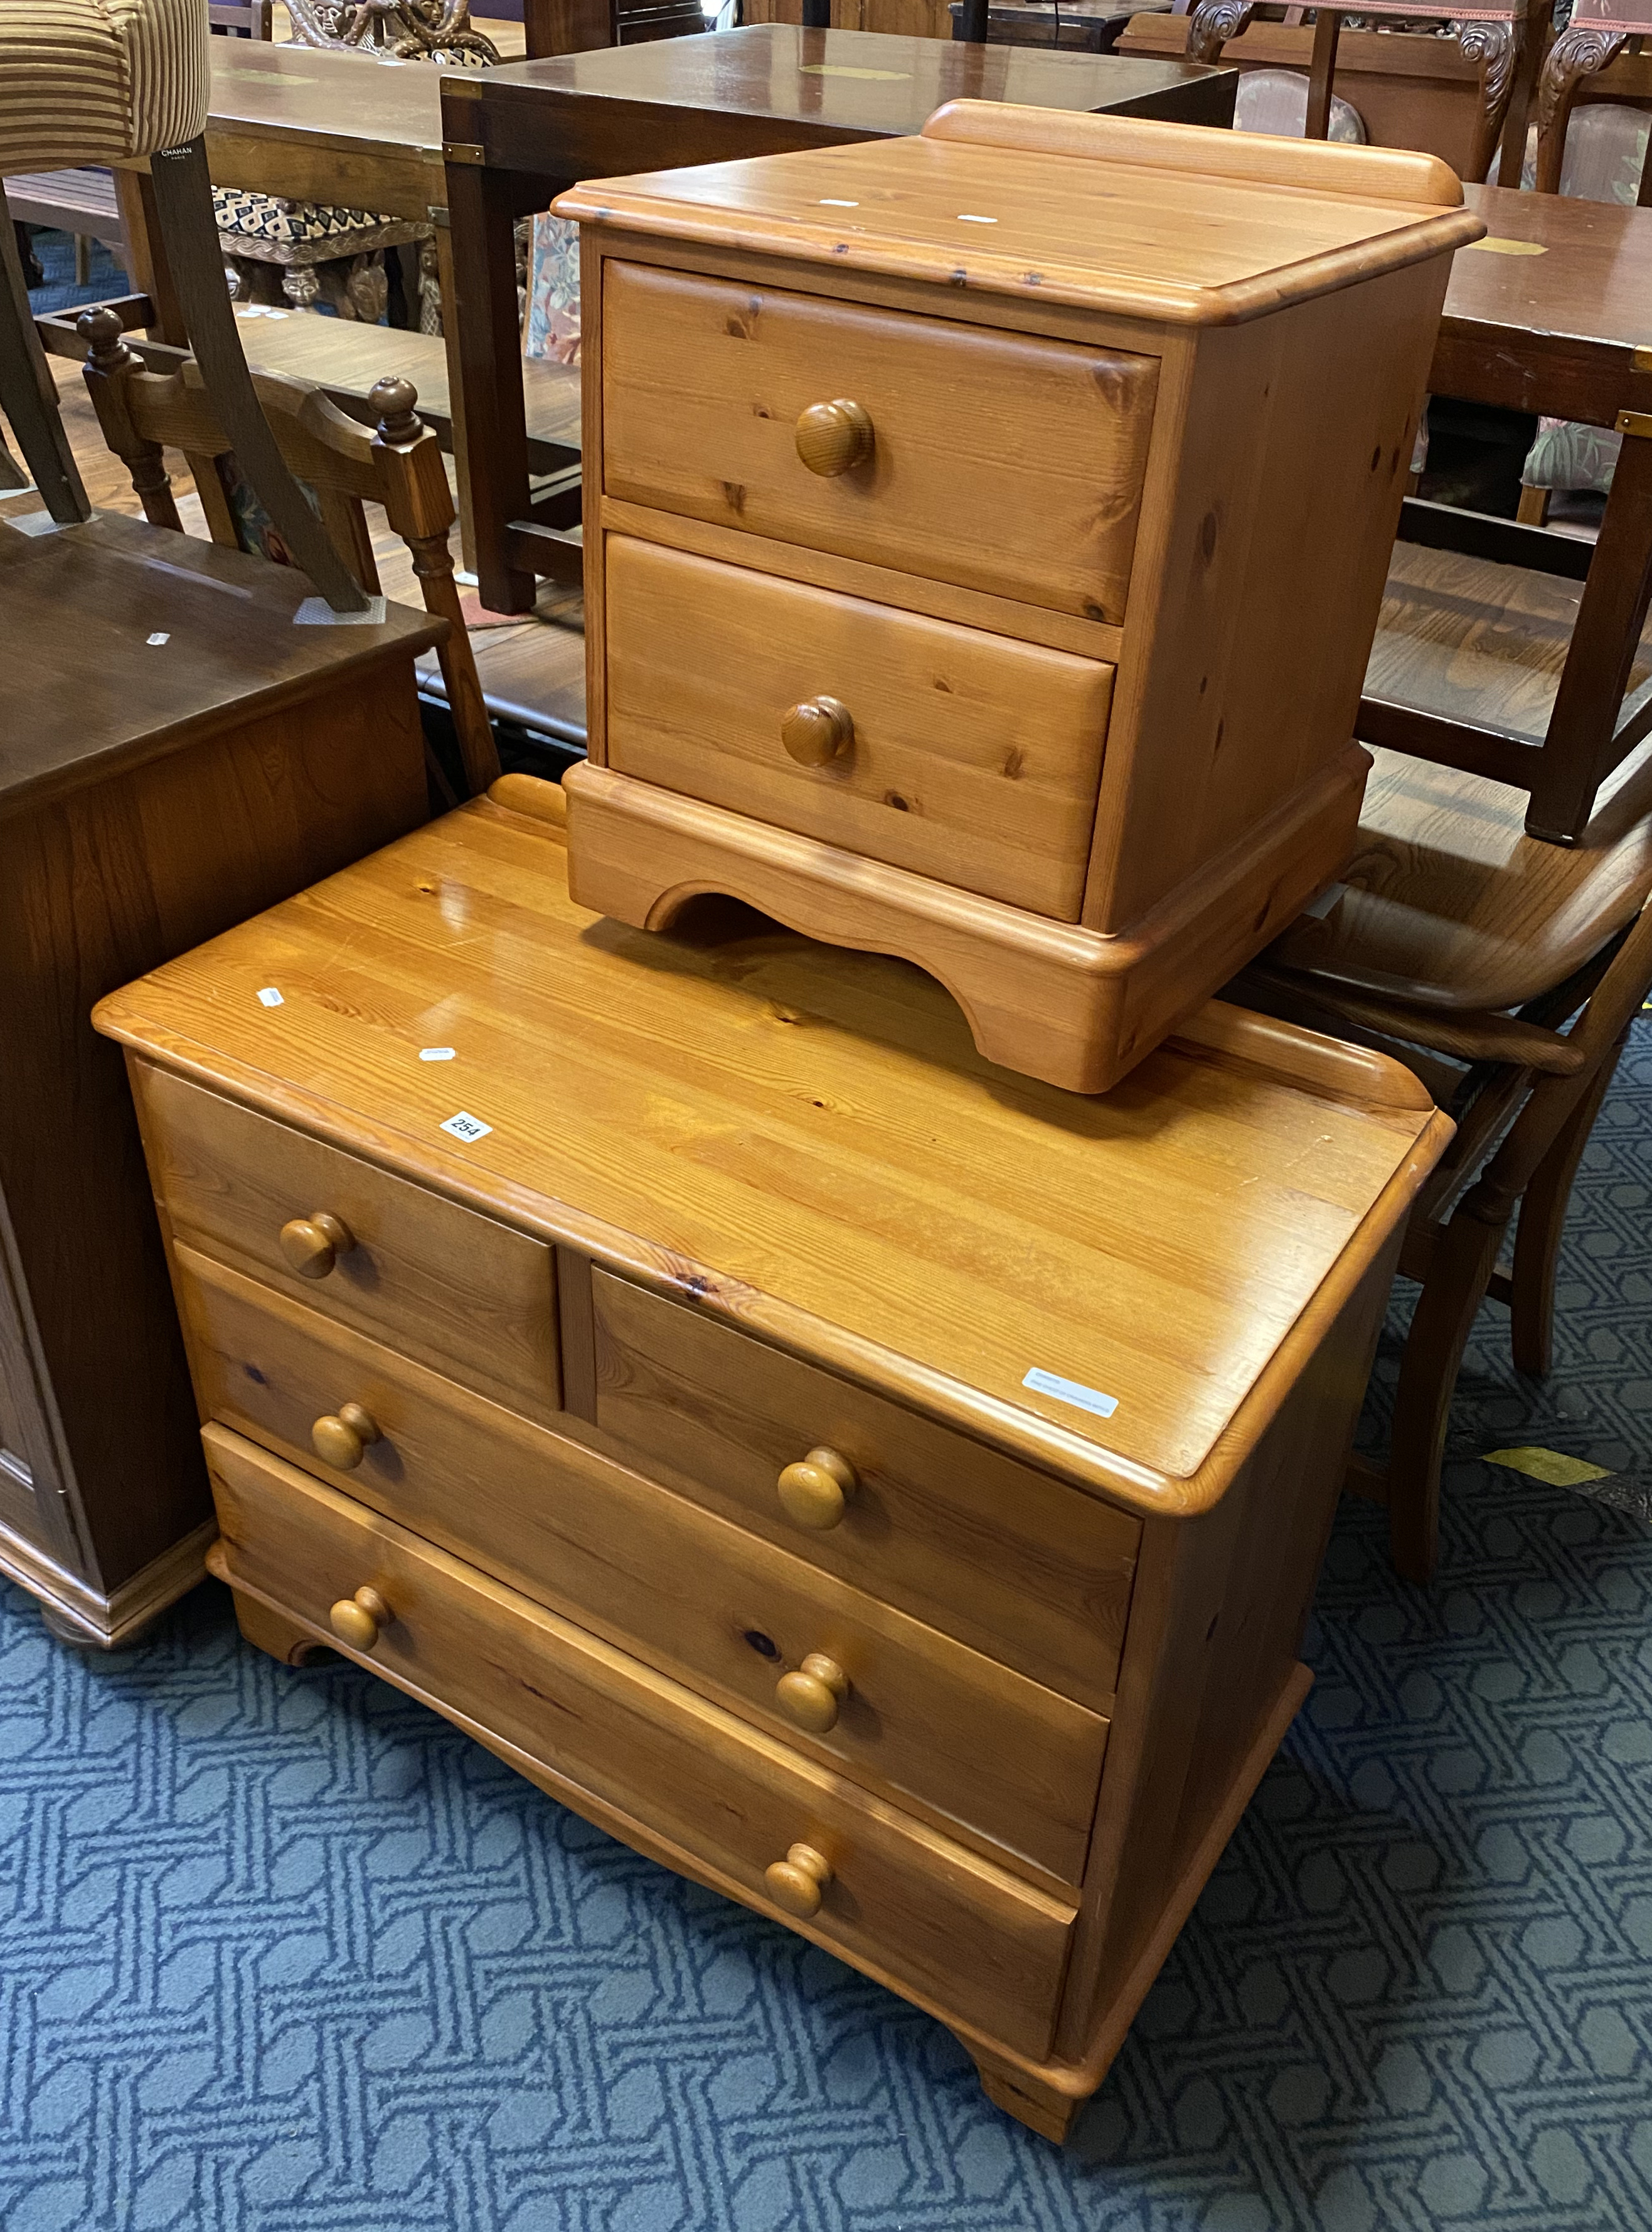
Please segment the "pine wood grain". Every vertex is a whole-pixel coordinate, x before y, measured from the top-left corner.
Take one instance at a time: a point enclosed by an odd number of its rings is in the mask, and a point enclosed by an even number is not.
[[[623,1468],[533,1427],[455,1385],[180,1246],[174,1255],[180,1304],[203,1410],[358,1500],[568,1614],[866,1786],[1055,1887],[1080,1879],[1105,1736],[1105,1720]],[[828,1654],[849,1679],[833,1729],[806,1737],[777,1702],[777,1684],[813,1652]],[[379,1430],[355,1467],[335,1471],[312,1448],[312,1422],[359,1403]]]
[[[644,1820],[688,1852],[740,1879],[751,1903],[775,1913],[762,1888],[764,1869],[804,1839],[827,1856],[834,1876],[813,1933],[850,1962],[935,1995],[1036,2055],[1049,2040],[1073,1907],[1019,1880],[548,1611],[216,1426],[207,1434],[229,1578],[263,1592],[327,1638],[327,1606],[364,1584],[376,1587],[394,1616],[366,1664],[431,1702],[484,1725],[577,1787]]]
[[[909,1411],[599,1269],[593,1279],[596,1343],[593,1422],[625,1457],[750,1530],[1101,1712],[1110,1710],[1140,1528],[1133,1516],[916,1418]],[[858,1477],[841,1523],[826,1532],[806,1530],[789,1520],[776,1492],[780,1471],[820,1444],[839,1452]]]
[[[1249,1078],[1241,1045],[1162,1050],[1105,1101],[1082,1101],[981,1062],[945,995],[907,967],[755,927],[709,944],[599,925],[565,899],[557,831],[482,803],[465,809],[104,1004],[100,1026],[183,1071],[207,1070],[266,1112],[348,1142],[353,1152],[583,1252],[1027,1460],[1097,1486],[1137,1510],[1199,1510],[1216,1500],[1289,1383],[1269,1380],[1269,1359],[1312,1341],[1439,1149],[1396,1064],[1388,1102],[1339,1107],[1322,1098],[1305,1054],[1293,1086],[1279,1069],[1312,1035],[1267,1039],[1268,1074]],[[1119,1399],[1105,1424],[1021,1384],[1035,1365]],[[455,1065],[411,1060],[439,1002]],[[438,1128],[459,1106],[494,1127],[468,1147]],[[554,1138],[558,1197],[546,1199],[544,1152]],[[275,980],[285,1006],[263,1011],[253,994]]]
[[[609,260],[604,266],[604,490],[611,496],[1085,616],[1116,622],[1124,613],[1157,374],[1153,358],[982,331],[931,316],[920,321],[772,289],[759,289]],[[805,470],[794,444],[796,420],[811,405],[852,397],[871,414],[875,447],[867,464],[830,478]]]
[[[606,539],[609,765],[623,773],[1058,919],[1076,920],[1082,899],[1112,678],[1111,667],[612,535]],[[787,709],[824,692],[844,704],[853,721],[850,743],[826,766],[800,767],[782,743]]]
[[[344,1325],[387,1342],[436,1370],[459,1374],[482,1394],[547,1424],[559,1414],[555,1283],[552,1252],[541,1243],[412,1186],[147,1064],[133,1062],[131,1079],[150,1145],[152,1182],[176,1236]],[[278,1242],[282,1225],[320,1210],[340,1218],[356,1243],[322,1280],[301,1278],[290,1268]]]

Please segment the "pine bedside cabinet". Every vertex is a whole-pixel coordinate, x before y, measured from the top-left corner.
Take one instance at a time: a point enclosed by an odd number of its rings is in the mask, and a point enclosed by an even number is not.
[[[1409,1074],[1385,1060],[1215,1004],[1094,1103],[988,1066],[943,989],[904,962],[818,944],[749,915],[658,938],[589,916],[567,899],[559,830],[489,800],[464,808],[104,1001],[98,1026],[126,1044],[194,1375],[223,1538],[211,1554],[249,1638],[286,1660],[330,1642],[465,1728],[553,1795],[638,1849],[794,1928],[939,2016],[967,2044],[994,2100],[1052,2137],[1094,2087],[1309,1684],[1296,1654],[1410,1198],[1450,1132]],[[495,791],[554,806],[555,789],[515,776]]]
[[[1485,230],[1436,159],[975,102],[943,107],[914,138],[583,185],[556,204],[584,225],[585,546],[590,762],[568,777],[571,891],[579,902],[633,925],[663,928],[693,892],[729,892],[813,937],[906,956],[949,986],[990,1059],[1078,1091],[1104,1091],[1337,876],[1352,847],[1368,760],[1351,738],[1453,250]]]

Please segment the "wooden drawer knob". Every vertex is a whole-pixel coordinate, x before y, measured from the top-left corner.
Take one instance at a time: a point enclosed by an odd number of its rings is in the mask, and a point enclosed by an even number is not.
[[[820,1911],[823,1891],[832,1881],[832,1870],[827,1859],[810,1846],[797,1842],[789,1848],[786,1859],[770,1865],[765,1871],[765,1884],[773,1903],[797,1918],[810,1919]]]
[[[810,1653],[804,1658],[799,1669],[782,1677],[776,1686],[776,1699],[781,1709],[794,1723],[813,1733],[826,1733],[836,1725],[840,1702],[850,1689],[847,1675],[835,1661],[822,1653]]]
[[[351,1470],[361,1464],[366,1447],[381,1439],[381,1431],[371,1415],[359,1404],[345,1403],[335,1414],[327,1414],[314,1421],[311,1433],[312,1447],[318,1457],[333,1469]]]
[[[792,705],[781,720],[781,733],[783,746],[793,759],[804,766],[824,766],[849,749],[854,740],[854,723],[847,707],[832,697],[822,696]]]
[[[279,1245],[285,1261],[298,1275],[314,1280],[325,1278],[334,1270],[338,1256],[349,1252],[355,1245],[353,1236],[341,1220],[326,1211],[317,1211],[306,1217],[292,1219],[280,1229]]]
[[[329,1624],[340,1640],[356,1651],[366,1653],[374,1649],[381,1629],[391,1622],[392,1614],[380,1594],[370,1586],[359,1587],[352,1599],[334,1603],[329,1611]]]
[[[829,1447],[817,1446],[803,1459],[787,1466],[779,1475],[776,1491],[785,1513],[795,1524],[814,1531],[826,1531],[839,1524],[858,1483],[852,1465]]]
[[[871,416],[860,404],[846,398],[807,407],[796,422],[795,444],[799,458],[809,470],[821,477],[838,477],[871,460],[876,443]]]

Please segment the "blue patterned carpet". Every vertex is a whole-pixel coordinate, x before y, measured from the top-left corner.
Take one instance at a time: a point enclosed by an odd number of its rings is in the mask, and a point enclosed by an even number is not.
[[[551,1804],[445,1725],[348,1665],[290,1674],[239,1645],[223,1592],[200,1591],[146,1652],[92,1665],[49,1643],[21,1595],[0,1602],[0,2222],[7,2232],[1399,2232],[1438,2226],[1636,2232],[1652,2223],[1652,1536],[1645,1516],[1652,1474],[1652,1025],[1643,1022],[1583,1173],[1569,1240],[1562,1366],[1546,1390],[1514,1378],[1489,1313],[1456,1415],[1441,1580],[1424,1595],[1390,1578],[1377,1512],[1350,1503],[1338,1522],[1311,1643],[1319,1682],[1099,2094],[1060,2153],[990,2111],[947,2034],[816,1950],[644,1863]],[[1597,1460],[1613,1474],[1590,1498],[1477,1462],[1480,1451],[1528,1440]],[[1394,1364],[1391,1342],[1372,1399],[1375,1430]]]

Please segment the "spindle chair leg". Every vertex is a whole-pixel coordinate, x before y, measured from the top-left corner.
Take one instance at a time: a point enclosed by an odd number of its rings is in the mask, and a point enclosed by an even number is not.
[[[1403,1353],[1392,1431],[1388,1483],[1390,1548],[1395,1566],[1403,1577],[1420,1585],[1430,1580],[1437,1560],[1440,1481],[1450,1408],[1464,1352],[1478,1307],[1487,1292],[1507,1225],[1507,1216],[1489,1223],[1474,1213],[1472,1190],[1435,1242]]]
[[[1598,1067],[1589,1087],[1539,1164],[1520,1201],[1510,1291],[1511,1333],[1513,1360],[1518,1371],[1539,1378],[1552,1370],[1554,1291],[1564,1227],[1577,1169],[1615,1074],[1627,1036],[1626,1031]]]

